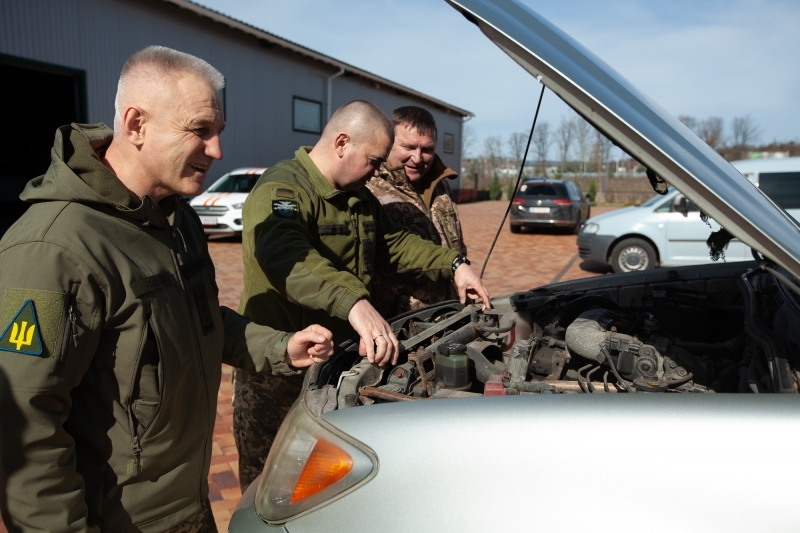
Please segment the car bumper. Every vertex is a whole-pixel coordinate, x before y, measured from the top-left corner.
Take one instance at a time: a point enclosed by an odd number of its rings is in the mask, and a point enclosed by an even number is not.
[[[271,525],[264,522],[256,512],[254,501],[258,485],[261,479],[260,475],[248,488],[242,496],[231,517],[228,531],[232,533],[250,533],[287,532],[287,529],[282,525]]]
[[[241,234],[243,230],[242,217],[242,210],[230,210],[223,214],[216,216],[211,215],[199,214],[204,231],[207,234]]]
[[[588,234],[580,233],[577,238],[577,243],[580,258],[584,260],[589,261],[607,264],[607,259],[610,248],[615,239],[615,236],[609,235]]]

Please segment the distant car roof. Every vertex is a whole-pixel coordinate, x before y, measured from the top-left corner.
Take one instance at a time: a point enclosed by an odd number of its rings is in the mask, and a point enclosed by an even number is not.
[[[740,173],[762,172],[788,172],[800,170],[800,157],[788,157],[786,158],[773,158],[755,159],[741,160],[730,162]]]
[[[244,168],[239,168],[231,171],[226,174],[244,174],[248,175],[259,174],[263,173],[268,167],[242,167]]]

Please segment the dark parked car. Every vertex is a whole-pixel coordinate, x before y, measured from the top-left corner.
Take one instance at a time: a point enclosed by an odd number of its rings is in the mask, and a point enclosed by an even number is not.
[[[518,233],[524,228],[545,227],[566,228],[575,233],[579,231],[582,225],[590,216],[590,205],[587,197],[583,195],[577,184],[571,181],[540,178],[524,180],[515,195],[510,213],[510,228],[513,233]]]

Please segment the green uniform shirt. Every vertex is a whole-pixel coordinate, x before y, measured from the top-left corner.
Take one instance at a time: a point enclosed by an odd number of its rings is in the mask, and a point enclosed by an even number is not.
[[[330,185],[308,156],[309,147],[297,150],[294,159],[282,161],[265,171],[246,201],[243,210],[243,253],[245,276],[240,312],[256,321],[279,329],[300,330],[315,322],[332,330],[336,343],[354,335],[346,317],[357,300],[370,297],[369,286],[377,264],[388,263],[395,265],[398,272],[411,272],[435,281],[452,277],[451,265],[458,253],[430,243],[394,224],[375,197],[364,187],[354,192],[339,191]]]

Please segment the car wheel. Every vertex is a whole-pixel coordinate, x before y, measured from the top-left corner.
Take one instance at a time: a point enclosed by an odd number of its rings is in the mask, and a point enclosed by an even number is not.
[[[522,227],[520,226],[510,225],[510,231],[513,233],[517,234],[521,232]]]
[[[610,259],[611,265],[614,271],[618,273],[623,272],[633,272],[653,269],[656,265],[656,255],[652,246],[644,240],[632,238],[634,239],[626,239],[618,243],[612,251]]]

